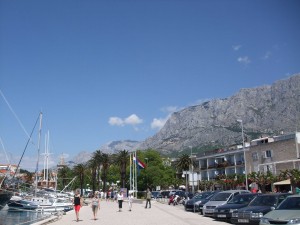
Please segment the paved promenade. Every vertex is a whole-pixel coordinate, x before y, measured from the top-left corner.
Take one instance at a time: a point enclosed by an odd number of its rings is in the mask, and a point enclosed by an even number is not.
[[[74,211],[67,212],[65,216],[64,214],[59,220],[46,223],[39,223],[39,224],[62,225],[76,224],[83,225],[97,224],[114,225],[185,225],[197,225],[201,224],[210,225],[227,225],[223,222],[214,221],[213,219],[201,216],[197,213],[187,212],[184,209],[182,205],[176,206],[169,205],[154,201],[152,201],[152,205],[151,209],[145,209],[145,205],[144,202],[134,203],[133,204],[132,212],[128,210],[128,203],[123,201],[123,210],[120,212],[118,212],[118,204],[115,202],[111,202],[101,201],[101,208],[98,214],[98,219],[94,221],[92,211],[90,206],[83,206],[80,211],[80,219],[77,223],[76,218]]]

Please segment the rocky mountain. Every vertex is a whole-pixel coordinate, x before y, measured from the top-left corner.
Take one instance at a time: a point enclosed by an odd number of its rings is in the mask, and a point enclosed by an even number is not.
[[[263,135],[275,135],[283,132],[286,133],[295,132],[297,125],[300,130],[300,73],[284,80],[279,80],[273,84],[259,87],[242,89],[233,96],[223,99],[216,99],[202,103],[202,104],[186,108],[180,111],[173,113],[162,129],[158,133],[142,142],[138,147],[140,149],[146,149],[151,148],[159,150],[165,153],[169,153],[189,148],[189,146],[200,148],[206,146],[228,146],[242,142],[241,127],[241,123],[236,120],[242,120],[246,141]]]
[[[125,150],[132,151],[130,150],[136,149],[139,144],[139,142],[130,140],[125,140],[123,141],[113,141],[106,144],[100,147],[101,151],[107,153],[116,153],[120,151]]]

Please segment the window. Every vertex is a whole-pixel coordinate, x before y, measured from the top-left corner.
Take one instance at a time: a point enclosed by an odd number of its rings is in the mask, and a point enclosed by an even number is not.
[[[253,161],[257,161],[258,159],[258,154],[259,153],[256,152],[252,153],[252,157]]]
[[[272,150],[267,150],[263,152],[263,158],[271,158],[272,156]]]

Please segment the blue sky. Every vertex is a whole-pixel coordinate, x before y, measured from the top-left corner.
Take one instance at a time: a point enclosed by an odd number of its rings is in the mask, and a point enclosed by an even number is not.
[[[26,132],[30,133],[40,110],[43,110],[42,147],[40,151],[44,151],[45,134],[49,129],[50,139],[51,164],[55,164],[62,153],[70,158],[82,151],[93,152],[108,142],[118,140],[134,140],[141,141],[155,134],[161,128],[171,112],[211,99],[229,97],[241,89],[271,84],[276,80],[283,79],[300,72],[300,28],[300,2],[291,0],[241,1],[151,0],[88,1],[60,0],[43,1],[33,0],[19,1],[4,0],[0,2],[0,88],[1,92],[0,105],[0,163],[7,163],[4,151],[14,164],[19,159],[27,140]],[[37,130],[26,151],[22,166],[33,170],[37,152]]]

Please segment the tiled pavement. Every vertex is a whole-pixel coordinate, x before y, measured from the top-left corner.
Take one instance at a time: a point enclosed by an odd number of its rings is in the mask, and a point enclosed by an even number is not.
[[[132,211],[128,211],[128,203],[123,201],[123,209],[120,213],[118,210],[118,204],[115,202],[111,202],[101,201],[100,211],[99,211],[97,220],[93,220],[93,216],[92,211],[90,206],[83,206],[80,211],[80,218],[79,222],[76,221],[75,212],[71,211],[68,212],[59,219],[55,221],[39,223],[40,224],[63,225],[73,224],[86,225],[92,224],[119,225],[189,225],[197,225],[201,224],[210,225],[227,225],[223,222],[214,221],[213,219],[201,216],[197,213],[187,212],[184,209],[182,205],[172,206],[160,202],[152,201],[152,205],[151,209],[145,209],[145,202],[140,201],[133,203]]]

